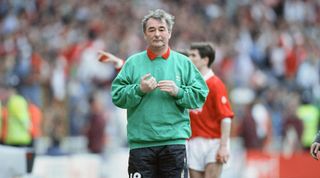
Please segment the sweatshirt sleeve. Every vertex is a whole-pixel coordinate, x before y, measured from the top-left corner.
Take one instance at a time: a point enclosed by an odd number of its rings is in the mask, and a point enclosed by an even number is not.
[[[189,109],[201,108],[205,101],[209,91],[207,85],[199,71],[196,68],[193,64],[189,63],[188,67],[189,69],[185,76],[185,83],[180,86],[178,94],[176,98],[177,98],[176,103],[180,106]]]
[[[112,96],[112,100],[115,105],[121,108],[127,109],[133,107],[134,107],[139,104],[144,94],[140,89],[140,85],[138,83],[134,83],[130,76],[132,76],[132,70],[126,65],[124,65],[120,72],[114,80],[113,79],[112,86],[112,93],[111,91]]]

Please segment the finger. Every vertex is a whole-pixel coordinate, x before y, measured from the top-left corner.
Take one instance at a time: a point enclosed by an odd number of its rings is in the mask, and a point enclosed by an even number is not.
[[[98,53],[100,55],[106,55],[106,52],[102,50],[99,50]]]
[[[149,87],[154,89],[157,85],[157,81],[156,83],[155,79],[151,78],[150,79],[146,79],[145,81],[146,83]]]
[[[220,163],[224,163],[223,159],[221,157],[217,159],[217,162]]]
[[[318,160],[317,156],[313,154],[312,153],[312,157],[316,160]]]
[[[229,158],[230,157],[226,156],[224,158],[224,163],[227,163]]]
[[[311,154],[314,159],[318,160],[318,155],[320,147],[319,144],[312,145],[312,149],[311,147],[312,153]]]
[[[317,153],[313,150],[312,149],[310,153],[312,157],[316,160],[318,160],[317,155]]]
[[[220,163],[224,163],[225,162],[225,158],[224,160],[225,156],[218,156],[218,160],[219,158]]]
[[[108,61],[109,57],[108,59],[108,56],[103,55],[99,55],[98,58],[98,59],[100,62],[104,62]]]
[[[217,161],[221,161],[221,156],[217,155],[216,158]]]
[[[156,79],[153,77],[152,76],[149,80],[155,83],[157,83]]]
[[[171,86],[165,85],[158,83],[158,87],[163,88],[169,88]]]
[[[310,150],[310,154],[314,156],[315,158],[316,156],[316,155],[320,148],[319,144],[312,144]]]
[[[148,79],[149,84],[152,88],[156,88],[157,87],[157,83],[155,79],[154,78],[149,80]]]
[[[316,144],[316,148],[315,146],[314,151],[315,154],[318,153],[319,149],[320,151],[320,144]]]
[[[152,89],[158,88],[157,87],[157,83],[156,82],[152,84]]]
[[[161,81],[157,84],[160,86],[173,86],[172,82],[170,81]]]
[[[142,77],[142,80],[147,80],[150,76],[151,78],[151,74],[149,73],[145,75]]]
[[[162,80],[158,82],[160,83],[158,84],[168,84],[173,82],[169,80]]]
[[[104,62],[108,60],[109,58],[109,57],[106,53],[102,51],[98,51],[99,57],[98,55],[98,59],[100,62]]]
[[[166,88],[160,88],[159,87],[160,91],[168,92],[172,91],[170,89]]]
[[[159,86],[158,84],[158,88],[162,91],[171,91],[173,89],[171,87],[165,86]]]
[[[313,156],[315,152],[315,148],[317,146],[314,144],[312,144],[310,150],[310,154]]]

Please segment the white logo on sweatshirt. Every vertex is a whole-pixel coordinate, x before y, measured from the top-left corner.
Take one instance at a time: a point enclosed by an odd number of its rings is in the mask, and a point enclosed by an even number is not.
[[[142,177],[140,173],[138,172],[134,172],[136,173],[130,173],[129,178],[141,178]]]

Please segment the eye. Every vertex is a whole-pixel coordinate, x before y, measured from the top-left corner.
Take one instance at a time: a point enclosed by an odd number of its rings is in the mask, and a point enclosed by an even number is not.
[[[158,31],[162,31],[161,32],[166,30],[164,29],[166,28],[162,27],[158,29],[160,30]]]
[[[150,32],[154,32],[155,30],[155,28],[148,28],[148,30],[146,31]]]

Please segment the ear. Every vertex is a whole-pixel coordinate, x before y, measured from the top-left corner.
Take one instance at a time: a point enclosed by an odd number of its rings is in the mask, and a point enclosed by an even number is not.
[[[207,67],[209,62],[209,57],[206,57],[204,58],[203,59],[205,63]]]
[[[168,31],[169,35],[168,39],[172,38],[171,37],[171,31]]]

